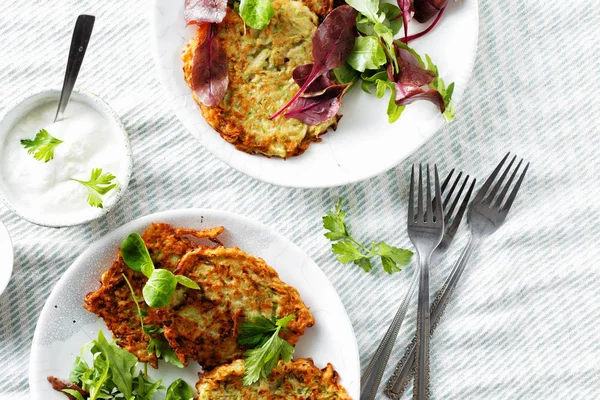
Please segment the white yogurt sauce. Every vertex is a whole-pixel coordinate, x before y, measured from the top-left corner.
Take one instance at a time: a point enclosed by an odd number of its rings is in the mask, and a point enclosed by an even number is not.
[[[70,178],[86,181],[90,179],[92,169],[101,168],[103,173],[111,172],[121,183],[126,175],[128,162],[124,137],[115,123],[87,104],[72,99],[67,108],[64,119],[55,123],[53,122],[58,104],[56,101],[43,104],[34,109],[14,125],[5,137],[1,147],[0,166],[0,178],[6,197],[19,213],[41,223],[50,225],[73,224],[97,217],[102,213],[103,209],[90,206],[87,201],[87,191],[86,187]],[[55,147],[54,158],[47,162],[36,160],[21,143],[21,139],[33,139],[41,129],[46,129],[49,134],[64,142]],[[102,197],[104,209],[108,207],[116,201],[117,187]]]

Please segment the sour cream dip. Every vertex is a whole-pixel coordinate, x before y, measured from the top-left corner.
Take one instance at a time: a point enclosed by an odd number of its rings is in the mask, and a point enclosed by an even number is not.
[[[129,144],[123,128],[86,99],[74,94],[61,121],[53,122],[58,105],[58,100],[50,99],[36,105],[14,121],[11,127],[0,138],[0,188],[7,202],[11,204],[16,213],[36,223],[49,226],[69,226],[93,220],[101,216],[117,202],[123,185],[127,185],[131,168],[131,160]],[[74,180],[90,181],[93,169],[102,169],[102,174],[110,173],[117,178],[111,182],[118,186],[101,196],[102,208],[90,205],[88,201],[88,187]],[[21,140],[33,140],[43,128],[48,134],[62,142],[54,146],[53,158],[48,161],[36,159],[23,144]]]

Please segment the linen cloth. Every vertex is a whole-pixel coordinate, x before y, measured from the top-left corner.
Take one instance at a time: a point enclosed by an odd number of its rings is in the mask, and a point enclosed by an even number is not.
[[[13,276],[7,291],[0,296],[0,399],[28,399],[28,354],[38,315],[55,282],[88,245],[124,223],[153,212],[177,208],[206,207],[236,212],[261,221],[298,244],[322,268],[338,291],[355,329],[364,370],[406,290],[415,267],[414,263],[391,277],[378,268],[368,275],[355,266],[338,264],[322,234],[321,217],[342,195],[353,235],[365,241],[384,240],[394,245],[411,248],[405,228],[409,165],[415,162],[438,162],[442,177],[454,166],[483,180],[508,150],[531,161],[531,168],[505,225],[485,241],[473,256],[431,344],[432,399],[600,399],[600,304],[598,297],[600,278],[600,218],[598,96],[600,89],[600,36],[597,31],[600,9],[585,0],[528,2],[483,0],[480,4],[480,40],[473,76],[461,102],[456,106],[456,120],[439,132],[400,166],[366,182],[327,190],[299,190],[278,187],[256,181],[226,166],[195,142],[173,114],[157,79],[151,53],[151,35],[147,15],[149,1],[12,0],[4,2],[0,16],[0,112],[21,92],[61,85],[73,23],[78,14],[86,12],[97,16],[96,28],[77,84],[103,96],[122,118],[130,135],[135,166],[129,189],[119,204],[105,219],[84,226],[59,230],[35,226],[15,216],[0,204],[0,216],[13,238],[16,256]],[[463,225],[451,252],[432,271],[432,288],[438,288],[468,236]],[[398,361],[414,329],[415,298],[390,362]]]

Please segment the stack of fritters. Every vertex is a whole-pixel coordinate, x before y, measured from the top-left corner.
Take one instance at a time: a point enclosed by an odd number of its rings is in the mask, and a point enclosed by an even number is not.
[[[245,319],[259,316],[280,318],[292,314],[296,316],[281,335],[285,339],[294,345],[306,328],[314,325],[314,318],[300,298],[298,291],[280,280],[277,273],[261,259],[251,256],[236,248],[200,246],[188,237],[207,238],[218,244],[217,236],[223,231],[222,227],[201,231],[174,228],[165,224],[152,224],[142,237],[157,268],[164,268],[193,279],[200,287],[200,291],[178,286],[169,307],[156,309],[148,308],[142,298],[142,291],[146,278],[143,274],[133,271],[125,265],[120,255],[110,269],[102,275],[100,289],[87,295],[85,301],[85,308],[103,318],[117,339],[117,343],[137,356],[139,360],[157,367],[157,357],[147,351],[149,337],[142,331],[135,302],[123,276],[129,280],[145,316],[144,325],[155,325],[164,329],[164,336],[181,361],[186,365],[189,358],[195,360],[206,370],[242,357],[245,350],[237,344],[239,326]]]

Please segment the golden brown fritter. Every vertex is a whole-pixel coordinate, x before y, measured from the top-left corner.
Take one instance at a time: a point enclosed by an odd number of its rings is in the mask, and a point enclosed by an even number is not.
[[[295,0],[274,0],[272,4],[275,13],[269,25],[263,30],[255,30],[246,26],[238,14],[229,8],[225,18],[217,27],[217,39],[227,55],[229,72],[229,88],[223,101],[217,107],[206,107],[199,103],[197,97],[193,95],[208,123],[226,140],[242,151],[286,158],[303,153],[312,141],[320,141],[319,136],[331,128],[336,128],[339,116],[316,126],[309,126],[295,119],[282,115],[271,121],[270,117],[289,101],[299,89],[292,77],[292,72],[297,66],[312,63],[312,37],[318,25],[318,15],[326,15],[332,8],[332,0],[299,1]],[[184,76],[190,87],[194,53],[199,43],[205,36],[205,32],[199,28],[198,35],[190,40],[182,55]]]
[[[307,399],[316,400],[329,399],[350,400],[351,398],[343,387],[338,382],[338,374],[329,363],[321,370],[316,367],[311,359],[298,359],[287,363],[280,361],[268,378],[262,379],[250,386],[243,386],[242,379],[244,371],[244,360],[237,360],[228,365],[224,365],[202,375],[196,386],[198,394],[198,400],[219,399],[262,399],[266,400],[273,399]]]
[[[292,314],[297,317],[289,322],[287,329],[280,335],[289,342],[295,344],[306,328],[314,325],[314,318],[307,307],[302,301],[297,290],[281,281],[277,273],[261,259],[252,256],[236,248],[199,248],[185,255],[174,273],[184,275],[197,282],[202,290],[177,289],[169,308],[158,309],[157,313],[163,325],[165,338],[183,363],[187,363],[188,358],[196,360],[204,369],[208,370],[243,356],[244,349],[237,344],[239,326],[245,319],[260,316],[280,318]]]
[[[111,268],[104,272],[101,277],[101,287],[97,290],[88,294],[85,299],[85,308],[103,318],[107,326],[118,340],[117,344],[134,354],[140,361],[149,363],[156,369],[157,359],[154,354],[148,354],[149,337],[142,332],[136,306],[123,275],[127,277],[137,297],[142,298],[142,289],[147,279],[142,273],[136,272],[127,267],[119,254]],[[144,233],[142,237],[148,249],[156,268],[165,268],[173,271],[184,254],[197,248],[197,244],[188,237],[192,236],[200,239],[206,238],[218,244],[217,236],[224,231],[223,227],[219,227],[201,231],[174,228],[168,224],[154,223]],[[148,315],[143,319],[146,325],[157,324],[155,313],[142,301],[138,304]]]

